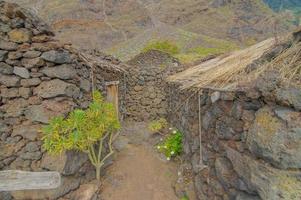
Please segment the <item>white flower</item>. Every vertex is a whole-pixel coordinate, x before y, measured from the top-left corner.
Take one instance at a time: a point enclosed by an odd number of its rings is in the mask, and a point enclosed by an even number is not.
[[[163,138],[160,138],[160,141],[163,141]]]
[[[172,130],[171,126],[169,129],[170,130]]]
[[[167,146],[164,146],[165,149],[167,149]]]
[[[178,176],[182,175],[181,174],[181,172],[178,172]]]
[[[170,161],[170,157],[167,157],[167,161]]]
[[[176,134],[178,132],[175,130],[171,133]]]
[[[171,155],[174,155],[175,152],[173,151],[171,151]]]
[[[157,149],[160,149],[162,147],[158,146],[157,145]]]

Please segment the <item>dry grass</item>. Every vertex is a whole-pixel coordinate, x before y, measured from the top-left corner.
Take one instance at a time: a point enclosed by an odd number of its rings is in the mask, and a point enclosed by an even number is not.
[[[194,88],[198,88],[211,87],[218,88],[229,89],[237,85],[238,82],[242,81],[249,81],[248,78],[247,73],[245,69],[252,63],[259,58],[265,53],[273,48],[275,43],[275,39],[271,38],[250,47],[246,49],[234,52],[228,55],[223,55],[211,60],[209,60],[175,75],[169,77],[167,81],[172,82],[179,83],[181,89]]]
[[[278,56],[270,63],[269,63],[265,66],[264,67],[265,70],[270,69],[278,70],[281,76],[281,80],[286,83],[291,83],[301,85],[301,44],[297,43],[283,52]]]

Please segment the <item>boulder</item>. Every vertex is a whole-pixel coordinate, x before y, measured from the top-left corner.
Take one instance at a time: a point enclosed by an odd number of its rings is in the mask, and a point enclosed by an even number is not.
[[[42,154],[42,152],[40,151],[37,151],[33,152],[23,152],[20,154],[20,158],[24,160],[39,160],[41,158]]]
[[[44,60],[39,57],[35,58],[23,58],[21,61],[22,64],[25,68],[30,69],[36,67],[40,67],[44,65],[45,64]]]
[[[254,122],[251,126],[247,138],[247,145],[250,151],[256,155],[264,159],[272,164],[276,167],[284,169],[293,168],[301,168],[301,113],[292,111],[293,110],[276,108],[279,117],[277,117],[274,111],[269,107],[265,107],[256,112],[256,117]],[[280,120],[281,117],[286,119],[286,121]]]
[[[299,88],[293,87],[290,87],[286,88],[278,88],[276,91],[276,100],[282,104],[289,106],[291,106],[300,111],[301,111],[301,89]]]
[[[40,84],[41,82],[40,78],[34,78],[30,79],[22,79],[20,83],[21,83],[21,86],[26,87],[36,86]]]
[[[0,83],[8,87],[13,87],[18,86],[20,82],[20,78],[16,76],[2,75],[0,73]]]
[[[20,29],[14,29],[8,33],[9,39],[14,42],[19,43],[30,42],[32,35],[32,34],[28,29],[22,28]]]
[[[71,79],[75,77],[76,76],[76,72],[74,68],[70,65],[64,64],[59,66],[53,67],[48,67],[44,68],[41,72],[48,76],[49,77],[53,78],[66,79]]]
[[[12,51],[14,52],[9,52],[8,55],[8,59],[13,60],[17,60],[21,58],[22,58],[23,55],[22,52],[16,51]]]
[[[31,89],[30,88],[20,87],[19,90],[19,96],[24,97],[22,98],[28,99],[30,97],[31,93]]]
[[[52,98],[58,96],[67,96],[77,98],[80,96],[80,90],[76,85],[64,82],[64,81],[57,79],[56,79],[48,81],[44,82],[43,81],[40,85],[34,89],[34,94],[39,96],[43,98]]]
[[[0,61],[4,61],[7,57],[8,53],[8,51],[0,50]]]
[[[3,40],[4,39],[0,39],[0,50],[5,50],[10,51],[15,50],[19,47],[18,46],[16,43]]]
[[[36,51],[32,50],[33,51],[28,51],[23,54],[23,57],[26,58],[36,58],[40,56],[41,54],[41,52],[40,51]]]
[[[19,97],[19,92],[18,88],[8,88],[10,89],[6,88],[4,88],[0,90],[1,91],[0,96],[6,98],[12,98]]]
[[[5,117],[17,117],[21,116],[24,112],[26,106],[27,107],[29,104],[29,102],[22,98],[17,98],[19,99],[14,99],[9,101],[8,103],[1,107],[5,112]]]
[[[82,167],[84,163],[88,161],[88,155],[85,153],[74,151],[67,151],[66,153],[67,157],[66,164],[63,171],[63,175],[72,175],[76,173]]]
[[[32,105],[27,107],[24,112],[26,119],[28,119],[34,122],[37,122],[48,123],[49,119],[50,119],[56,116],[64,115],[71,111],[74,106],[73,102],[66,101],[46,100],[40,105]]]
[[[71,61],[71,59],[70,54],[66,51],[58,51],[52,50],[50,51],[44,52],[41,57],[45,60],[51,62],[58,64],[63,64],[72,62]]]
[[[70,199],[75,200],[90,200],[95,199],[92,197],[94,197],[98,190],[98,183],[96,182],[94,183],[90,183],[81,185],[77,190],[73,192],[69,195]]]
[[[292,171],[280,170],[261,163],[259,161],[252,158],[246,155],[244,155],[231,148],[227,147],[226,150],[226,155],[232,163],[234,169],[237,173],[252,190],[256,191],[262,199],[279,200],[297,200],[301,198],[301,173],[298,171]]]
[[[13,73],[16,75],[20,76],[22,78],[28,79],[30,77],[30,73],[29,72],[26,68],[22,67],[14,67]]]
[[[45,153],[42,158],[41,161],[41,165],[39,166],[43,169],[46,169],[50,171],[57,171],[61,173],[63,172],[65,166],[67,161],[67,157],[66,153],[62,153],[59,155],[50,155],[49,153]]]
[[[81,79],[80,82],[80,88],[87,92],[89,92],[91,89],[91,85],[90,81],[85,79]]]
[[[13,67],[12,67],[9,65],[3,62],[0,62],[0,73],[9,75],[13,74]]]
[[[41,135],[39,131],[41,129],[41,125],[29,125],[24,124],[20,125],[14,126],[12,134],[13,137],[18,136],[22,136],[22,137],[31,141],[33,141],[41,138]]]

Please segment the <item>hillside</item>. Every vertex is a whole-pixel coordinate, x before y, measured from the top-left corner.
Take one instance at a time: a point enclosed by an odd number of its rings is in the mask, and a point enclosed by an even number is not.
[[[168,40],[174,42],[181,50],[179,57],[185,62],[199,59],[211,52],[222,52],[226,50],[247,46],[279,33],[285,32],[292,29],[292,25],[288,23],[285,19],[276,19],[275,14],[269,7],[260,0],[249,1],[235,0],[231,1],[225,0],[201,0],[197,1],[193,0],[127,0],[123,1],[105,0],[10,0],[31,9],[50,24],[56,33],[57,37],[62,40],[67,42],[71,42],[78,47],[84,49],[88,49],[95,48],[112,54],[124,60],[128,60],[139,53],[146,46],[148,42],[158,40]]]

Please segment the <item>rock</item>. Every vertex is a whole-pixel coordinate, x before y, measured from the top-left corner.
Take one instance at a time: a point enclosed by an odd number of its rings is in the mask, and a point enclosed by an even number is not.
[[[233,116],[236,120],[240,120],[242,116],[243,111],[241,103],[237,101],[236,100],[232,108],[231,112],[231,116]]]
[[[215,169],[217,177],[221,183],[222,183],[223,187],[228,189],[232,187],[236,188],[237,190],[246,191],[247,191],[247,187],[244,182],[240,180],[233,169],[233,167],[231,163],[228,159],[222,157],[215,159]]]
[[[59,155],[50,155],[49,153],[45,153],[42,158],[40,167],[44,169],[46,169],[52,171],[57,171],[61,173],[63,172],[65,166],[67,161],[67,157],[66,153],[62,153]]]
[[[211,102],[214,103],[220,99],[221,95],[221,93],[217,91],[215,93],[214,91],[211,95]]]
[[[66,176],[75,174],[83,165],[84,163],[88,161],[88,157],[86,153],[84,153],[76,151],[67,151],[66,153],[67,157],[66,164],[62,173],[64,174],[62,175],[66,175]]]
[[[44,53],[43,53],[41,57],[45,60],[51,62],[55,63],[60,64],[70,63],[71,61],[71,59],[70,54],[66,51],[60,51],[50,50],[52,51],[48,51]]]
[[[9,65],[3,62],[0,62],[0,73],[4,74],[9,75],[13,74],[13,67],[12,67]]]
[[[35,50],[31,51],[28,51],[23,54],[23,57],[26,58],[36,58],[40,56],[41,54],[41,52],[37,51],[33,51]]]
[[[227,117],[222,117],[221,119],[216,122],[215,134],[216,133],[220,139],[224,139],[228,140],[232,139],[239,140],[240,138],[238,133],[241,133],[243,130],[243,123],[234,119]]]
[[[25,68],[30,69],[36,67],[40,67],[44,65],[45,64],[44,60],[39,57],[35,58],[23,58],[21,61],[22,64]]]
[[[49,77],[54,78],[65,79],[71,79],[75,77],[76,76],[76,72],[74,68],[72,66],[65,64],[55,67],[48,67],[44,68],[41,72],[48,76]]]
[[[12,98],[19,97],[19,93],[18,88],[14,88],[6,89],[8,88],[4,88],[2,89],[1,90],[1,96],[5,98]]]
[[[95,183],[90,183],[81,185],[78,189],[70,194],[70,198],[73,200],[93,200],[93,198],[98,190],[98,186],[96,181]]]
[[[85,79],[81,79],[80,82],[80,88],[87,92],[89,92],[91,89],[91,85],[90,81]]]
[[[31,93],[31,89],[29,88],[22,87],[18,89],[20,90],[17,92],[19,92],[19,96],[24,97],[22,98],[28,99],[30,97]]]
[[[24,124],[20,125],[14,126],[12,134],[13,137],[18,136],[22,136],[22,137],[31,141],[34,141],[41,138],[41,133],[38,131],[41,129],[41,125],[27,125]]]
[[[13,52],[9,52],[8,57],[10,60],[17,60],[21,58],[22,58],[23,54],[21,52],[15,51]]]
[[[39,142],[30,142],[28,143],[27,143],[25,147],[22,149],[26,152],[35,152],[40,150],[41,143]]]
[[[293,106],[296,109],[300,111],[301,111],[301,89],[293,87],[289,87],[291,88],[278,88],[276,91],[276,100],[280,102],[281,104],[289,106]]]
[[[9,101],[8,103],[1,107],[5,112],[5,117],[18,117],[23,114],[25,107],[28,106],[28,101],[22,98],[18,98],[20,99],[14,99]]]
[[[13,87],[18,86],[20,82],[20,78],[16,76],[1,75],[0,73],[0,83],[8,87]]]
[[[32,36],[31,32],[27,29],[22,28],[20,29],[14,29],[8,33],[9,39],[14,42],[19,43],[31,42],[30,41]]]
[[[236,195],[235,200],[261,200],[260,197],[259,197],[256,195],[251,195],[247,193],[240,192]]]
[[[268,107],[264,107],[257,112],[255,120],[249,131],[247,138],[247,145],[250,151],[256,155],[264,159],[279,168],[285,169],[292,168],[301,168],[301,114],[290,110],[281,111],[277,110],[278,115],[281,116],[286,115],[291,116],[287,122],[282,121],[276,117],[272,109]]]
[[[5,50],[10,51],[15,50],[19,47],[18,46],[16,43],[3,40],[4,39],[0,39],[0,50]]]
[[[7,57],[8,53],[8,51],[0,50],[0,61],[4,61]]]
[[[5,200],[13,200],[13,198],[10,194],[9,192],[0,192],[0,199]]]
[[[21,86],[26,87],[36,86],[40,84],[41,82],[42,81],[38,78],[34,78],[30,79],[22,79],[21,82]]]
[[[22,158],[24,160],[39,160],[41,158],[42,154],[42,152],[38,151],[34,152],[28,152],[22,153],[20,154],[20,158]]]
[[[67,83],[58,79],[54,79],[49,81],[43,82],[37,87],[34,90],[34,94],[39,96],[43,98],[53,98],[53,97],[65,95],[66,96],[77,98],[80,96],[80,90],[76,85]]]
[[[30,73],[29,72],[26,68],[22,67],[14,67],[13,73],[16,75],[20,76],[22,78],[28,79],[30,77]]]
[[[79,187],[80,183],[80,179],[76,177],[77,178],[71,177],[62,177],[61,181],[62,183],[60,187],[56,189],[46,190],[35,190],[21,191],[17,191],[11,192],[11,195],[15,198],[13,199],[20,200],[29,199],[33,200],[50,199],[58,199],[58,198],[63,196],[71,191],[72,191]]]
[[[226,147],[226,154],[232,163],[234,169],[238,174],[244,181],[248,186],[248,188],[252,188],[254,192],[258,193],[262,200],[263,199],[279,200],[282,199],[287,200],[296,199],[300,199],[301,195],[301,184],[300,177],[301,173],[299,172],[280,170],[273,168],[268,165],[261,164],[258,160],[253,159],[246,155],[241,154],[233,149]]]
[[[57,116],[64,115],[71,111],[74,105],[73,103],[68,101],[64,101],[46,100],[40,105],[36,105],[28,106],[24,112],[26,119],[28,119],[34,122],[37,122],[48,123],[49,119],[54,117]]]

